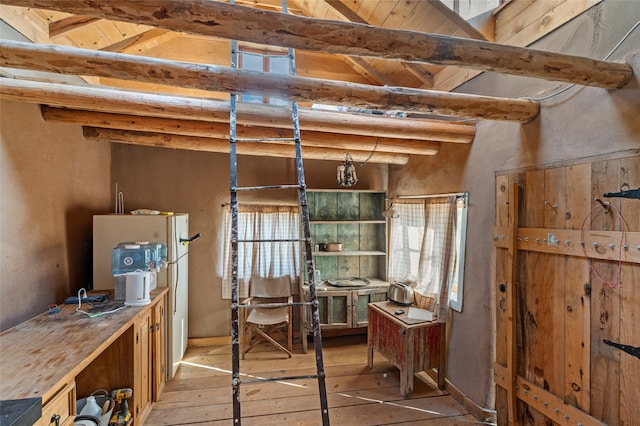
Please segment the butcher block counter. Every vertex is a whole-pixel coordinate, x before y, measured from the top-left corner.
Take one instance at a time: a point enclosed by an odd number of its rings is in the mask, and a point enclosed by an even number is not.
[[[164,339],[165,311],[167,288],[158,288],[151,293],[151,304],[137,307],[128,306],[116,312],[91,317],[76,311],[77,305],[62,305],[59,311],[46,312],[20,324],[0,334],[0,400],[14,400],[28,398],[42,398],[42,417],[39,424],[73,424],[76,400],[87,396],[97,389],[115,390],[121,388],[133,388],[133,396],[129,403],[134,419],[140,425],[151,408],[152,397],[161,391],[166,377]],[[82,310],[88,311],[92,308],[83,303]]]

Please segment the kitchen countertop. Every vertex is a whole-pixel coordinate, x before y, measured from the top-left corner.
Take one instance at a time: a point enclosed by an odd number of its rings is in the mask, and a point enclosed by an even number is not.
[[[45,405],[64,384],[74,380],[75,376],[131,326],[137,315],[152,306],[130,307],[114,313],[92,318],[75,312],[77,305],[60,305],[60,312],[53,314],[44,313],[0,333],[0,399],[11,400],[27,398],[41,398]],[[152,292],[152,300],[167,293],[167,288],[158,288]],[[83,310],[87,309],[83,304]]]

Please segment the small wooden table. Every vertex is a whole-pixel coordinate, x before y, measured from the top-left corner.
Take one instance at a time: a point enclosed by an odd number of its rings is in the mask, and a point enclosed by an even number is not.
[[[375,349],[389,361],[400,369],[400,392],[404,398],[413,388],[413,377],[415,373],[425,371],[436,380],[439,388],[444,389],[445,357],[444,347],[445,329],[445,323],[412,320],[407,318],[408,308],[388,301],[372,303],[368,305],[369,322],[368,327],[368,366],[373,369],[373,354]],[[398,315],[394,313],[400,309],[404,310],[403,314]],[[432,370],[437,369],[437,374]]]

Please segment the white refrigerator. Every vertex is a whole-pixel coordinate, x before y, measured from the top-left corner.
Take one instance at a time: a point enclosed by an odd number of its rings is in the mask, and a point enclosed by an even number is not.
[[[115,280],[112,274],[112,249],[122,242],[138,242],[143,241],[166,244],[167,250],[167,267],[162,267],[157,275],[157,287],[169,287],[166,315],[167,323],[165,328],[167,337],[167,379],[171,379],[174,375],[187,347],[188,339],[188,244],[183,244],[181,240],[188,240],[188,214],[155,215],[108,214],[110,215],[94,215],[93,220],[93,290],[110,290],[114,293]]]

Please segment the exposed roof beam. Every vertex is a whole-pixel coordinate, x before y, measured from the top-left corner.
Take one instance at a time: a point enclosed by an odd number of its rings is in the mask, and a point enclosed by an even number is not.
[[[229,141],[225,139],[210,138],[180,135],[109,129],[90,127],[83,127],[83,136],[89,141],[94,141],[141,145],[179,149],[224,153],[229,153]],[[237,154],[267,157],[274,157],[295,158],[295,151],[293,147],[293,142],[289,144],[283,144],[252,142],[237,143]],[[369,162],[402,165],[407,164],[409,156],[405,154],[374,152],[370,159],[371,151],[348,150],[351,156],[355,162],[365,162],[369,157]],[[310,159],[340,161],[344,161],[346,150],[320,147],[305,147],[303,151],[303,158]]]
[[[92,86],[79,86],[4,78],[0,78],[0,98],[18,101],[97,111],[180,119],[188,119],[215,122],[229,123],[229,102],[110,89]],[[374,116],[327,111],[299,107],[300,128],[304,130],[357,135],[459,143],[470,143],[475,135],[475,123],[460,123],[437,120]],[[290,110],[286,108],[259,104],[239,103],[237,111],[237,120],[239,125],[247,125],[282,128],[291,128]]]
[[[396,85],[387,76],[383,74],[378,71],[364,59],[360,57],[354,56],[343,56],[348,64],[356,71],[362,75],[370,81],[374,79],[376,83],[384,85],[391,86]]]
[[[104,128],[149,132],[224,139],[229,139],[229,123],[218,123],[195,120],[177,119],[138,116],[42,106],[41,110],[42,116],[45,121]],[[309,131],[301,131],[301,142],[303,147],[322,147],[338,149],[345,151],[355,150],[362,151],[388,152],[419,155],[434,155],[438,153],[440,144],[436,142],[407,140]],[[262,139],[270,138],[293,138],[293,129],[284,129],[248,126],[238,126],[236,133],[238,138]]]
[[[114,52],[133,54],[140,54],[151,48],[175,39],[181,37],[181,34],[176,32],[172,32],[168,30],[154,28],[144,32],[122,40],[109,46],[104,47],[99,50]]]
[[[337,13],[345,17],[348,21],[356,23],[369,24],[365,20],[339,0],[323,0],[327,5]]]
[[[88,16],[83,16],[75,15],[50,23],[49,26],[49,37],[52,38],[63,35],[65,33],[89,24],[90,24],[99,20],[100,19]]]
[[[397,87],[377,86],[240,70],[209,65],[171,61],[162,59],[52,45],[41,45],[4,40],[0,42],[0,65],[4,66],[69,74],[98,76],[156,83],[214,91],[237,92],[282,97],[298,101],[305,101],[372,109],[418,111],[434,114],[476,119],[513,120],[523,122],[531,121],[539,112],[539,104],[530,100],[502,98]]]
[[[358,72],[367,78],[369,76],[375,79],[381,84],[391,86],[395,84],[390,79],[383,74],[379,72],[362,57],[354,56],[346,56],[347,62]],[[361,18],[358,14],[354,12],[345,5],[339,0],[324,0],[325,3],[333,10],[347,19],[348,21],[366,24],[367,22]]]
[[[363,24],[370,24],[364,19],[339,0],[324,0],[325,3],[337,13],[345,17],[348,21]],[[428,71],[416,63],[404,62],[402,64],[405,69],[421,81],[423,82],[423,88],[432,88],[434,83],[433,75]],[[389,83],[385,83],[381,80],[385,85],[393,85]],[[371,65],[370,68],[374,68]]]
[[[260,43],[349,55],[389,58],[446,65],[457,65],[482,70],[609,88],[623,87],[632,77],[632,68],[627,64],[595,60],[588,58],[491,43],[483,41],[376,27],[355,23],[308,18],[207,0],[149,0],[134,2],[127,0],[96,1],[84,0],[2,0],[5,4],[56,10],[77,14],[144,24],[180,31]]]
[[[420,64],[416,63],[406,62],[401,63],[405,69],[412,74],[421,81],[423,82],[423,88],[432,88],[434,85],[434,75]]]

